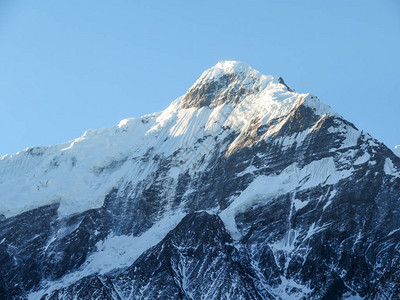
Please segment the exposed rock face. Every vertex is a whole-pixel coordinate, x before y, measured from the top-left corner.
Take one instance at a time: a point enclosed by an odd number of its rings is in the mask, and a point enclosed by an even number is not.
[[[0,163],[0,190],[5,198],[0,204],[0,260],[0,299],[158,299],[348,299],[397,299],[400,289],[399,270],[400,244],[400,159],[384,145],[358,129],[311,95],[295,93],[281,78],[263,75],[246,65],[235,62],[222,62],[204,73],[185,95],[175,101],[162,113],[123,121],[116,127],[90,132],[73,142],[46,148],[31,148],[14,156],[3,157]],[[12,189],[18,182],[23,189]]]
[[[130,267],[119,273],[110,275],[86,277],[75,284],[66,288],[56,291],[44,298],[55,299],[76,295],[82,296],[94,294],[104,289],[110,295],[114,293],[121,299],[138,298],[156,299],[161,297],[167,299],[221,299],[225,297],[239,299],[262,299],[255,288],[250,276],[240,263],[240,258],[231,238],[225,229],[222,222],[218,216],[204,212],[200,213],[190,213],[156,246],[146,252]],[[104,292],[95,299],[103,299]]]

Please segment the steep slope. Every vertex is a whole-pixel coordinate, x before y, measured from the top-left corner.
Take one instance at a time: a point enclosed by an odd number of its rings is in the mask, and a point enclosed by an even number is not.
[[[381,299],[400,289],[398,275],[399,239],[400,159],[384,145],[358,129],[312,95],[295,93],[280,77],[265,76],[241,62],[222,62],[205,72],[186,94],[174,101],[165,111],[140,118],[123,120],[118,126],[86,132],[84,136],[69,143],[48,147],[31,148],[0,160],[0,214],[4,215],[0,223],[0,294],[1,298],[66,299],[76,297],[88,299],[152,299],[158,297],[189,299],[298,299],[302,297],[313,299],[338,299],[350,297]]]
[[[242,268],[238,261],[240,257],[237,252],[230,237],[218,216],[204,212],[198,213],[189,213],[176,228],[171,231],[159,244],[145,253],[131,266],[122,272],[111,275],[94,275],[82,279],[74,285],[55,291],[45,297],[49,299],[58,299],[75,295],[83,298],[87,295],[95,295],[96,292],[105,288],[108,294],[114,293],[117,299],[129,299],[133,298],[142,299],[155,299],[159,298],[172,299],[221,299],[225,298],[242,299],[262,299],[256,290],[253,283],[246,270]],[[105,299],[101,295],[94,299]]]

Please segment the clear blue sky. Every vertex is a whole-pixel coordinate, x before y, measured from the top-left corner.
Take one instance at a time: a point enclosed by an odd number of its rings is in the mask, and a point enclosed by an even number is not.
[[[365,130],[392,148],[400,142],[400,0],[324,1],[234,1],[182,1],[84,0],[44,1],[0,0],[0,155],[11,154],[30,146],[49,145],[80,137],[86,129],[115,125],[123,118],[138,116],[162,110],[173,100],[185,92],[204,70],[223,60],[239,60],[247,63],[263,73],[282,76],[288,84],[300,92],[311,92],[361,129]]]

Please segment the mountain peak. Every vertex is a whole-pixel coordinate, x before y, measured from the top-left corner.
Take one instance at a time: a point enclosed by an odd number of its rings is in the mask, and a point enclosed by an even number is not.
[[[194,85],[200,81],[202,82],[207,81],[218,80],[219,78],[227,75],[233,78],[237,79],[249,77],[260,79],[263,78],[267,78],[271,79],[276,77],[272,76],[268,76],[264,75],[257,70],[253,68],[247,64],[239,61],[232,61],[227,60],[223,61],[219,61],[217,64],[203,72],[201,76]]]
[[[185,95],[183,101],[183,108],[187,108],[194,107],[199,108],[205,106],[214,107],[224,103],[231,103],[235,104],[245,97],[258,93],[265,89],[269,84],[273,83],[281,85],[284,89],[292,91],[283,82],[282,78],[269,75],[263,75],[258,71],[246,64],[238,61],[220,61],[214,66],[204,72],[188,91]]]
[[[214,72],[218,71],[222,72],[226,74],[239,73],[247,73],[251,72],[255,73],[259,73],[259,72],[245,63],[237,61],[232,61],[226,60],[224,61],[219,61],[216,65],[209,69],[209,71],[214,71]]]

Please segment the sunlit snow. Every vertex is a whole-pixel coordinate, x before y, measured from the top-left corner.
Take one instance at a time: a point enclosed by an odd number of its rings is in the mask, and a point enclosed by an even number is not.
[[[259,118],[263,124],[288,114],[293,107],[302,103],[310,107],[319,115],[335,114],[328,106],[322,103],[314,96],[288,91],[285,86],[277,82],[276,77],[264,75],[242,63],[225,61],[204,72],[198,81],[200,82],[227,72],[246,72],[259,80],[260,90],[244,99],[236,105],[226,103],[212,108],[182,108],[183,97],[177,98],[164,112],[122,120],[118,125],[97,130],[87,130],[83,136],[70,142],[48,147],[29,148],[14,155],[7,155],[0,160],[0,214],[9,217],[34,208],[53,203],[60,203],[58,214],[64,216],[102,206],[105,196],[114,188],[129,181],[136,182],[146,177],[153,169],[149,164],[135,159],[149,153],[153,156],[161,153],[167,156],[184,147],[190,148],[198,139],[218,135],[223,139],[227,133],[223,128],[245,132],[253,118]],[[196,155],[209,154],[207,143],[212,147],[213,140],[208,138]],[[264,136],[273,135],[279,128],[279,124],[270,129]],[[241,134],[229,147],[228,152],[236,147]],[[178,169],[169,174],[175,179],[180,174]],[[195,159],[189,154],[181,160]],[[136,170],[141,170],[139,174]]]

